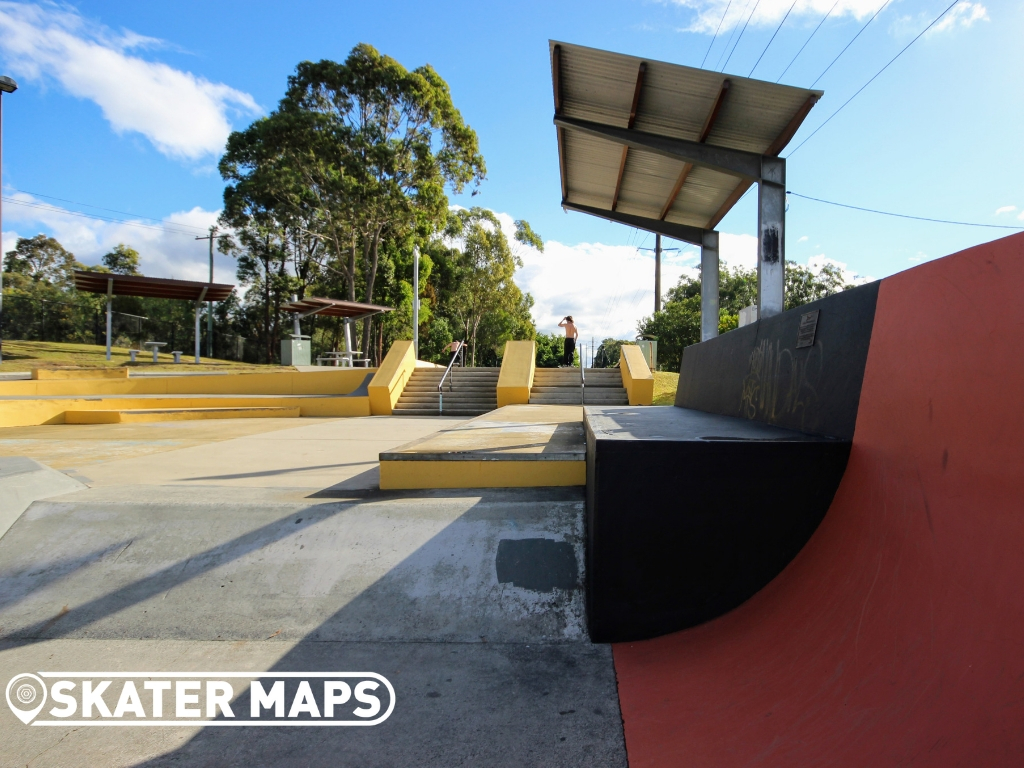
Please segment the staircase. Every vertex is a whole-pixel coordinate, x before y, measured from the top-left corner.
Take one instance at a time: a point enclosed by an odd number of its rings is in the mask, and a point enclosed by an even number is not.
[[[449,379],[445,380],[443,395],[443,415],[462,416],[477,416],[498,408],[496,390],[500,368],[453,368]],[[438,386],[444,373],[444,369],[429,369],[419,368],[414,371],[393,410],[394,415],[414,415],[435,416],[440,415]]]
[[[577,368],[536,369],[530,396],[530,404],[544,404],[577,405],[581,404],[581,393],[585,390],[585,405],[628,405],[628,397],[622,383],[621,370],[617,367],[605,369],[585,369],[585,388],[581,389],[581,370]]]

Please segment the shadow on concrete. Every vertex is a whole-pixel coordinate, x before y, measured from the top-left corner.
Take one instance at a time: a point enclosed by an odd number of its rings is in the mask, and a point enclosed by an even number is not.
[[[16,570],[5,570],[0,572],[0,610],[12,607],[37,592],[76,573],[80,570],[110,555],[121,553],[133,542],[129,539],[112,544],[73,558],[58,559]]]
[[[572,557],[582,546],[582,518],[567,531],[565,521],[582,514],[582,492],[524,488],[521,492],[477,491],[472,505],[295,644],[270,671],[372,671],[384,675],[396,688],[396,708],[390,719],[373,728],[207,727],[172,752],[142,762],[139,767],[196,766],[353,766],[391,768],[398,766],[626,766],[626,759],[610,647],[590,644],[584,634],[566,637],[566,616],[579,606],[575,619],[582,630],[582,561]],[[545,592],[499,583],[495,556],[506,540],[532,543],[513,547],[515,578],[543,584]],[[231,702],[235,712],[249,712],[248,689]],[[396,508],[394,516],[424,513],[421,503],[418,510]]]
[[[377,464],[377,461],[366,461],[362,462],[342,463],[325,465],[307,466],[283,469],[268,470],[253,472],[194,477],[186,478],[187,481],[203,481],[237,479],[276,476],[319,470]]]

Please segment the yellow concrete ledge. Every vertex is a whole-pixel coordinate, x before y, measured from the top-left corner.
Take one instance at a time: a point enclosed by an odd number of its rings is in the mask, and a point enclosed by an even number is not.
[[[216,408],[187,408],[116,410],[99,410],[65,411],[65,424],[89,424],[134,423],[194,420],[249,418],[298,418],[300,414],[300,407],[249,407],[231,408],[220,407]]]
[[[623,384],[627,392],[629,405],[651,405],[653,401],[654,387],[654,378],[639,346],[635,345],[621,345],[620,364]]]
[[[179,397],[149,397],[145,398],[121,397],[115,399],[105,398],[83,398],[21,399],[0,401],[0,427],[31,426],[46,424],[64,424],[66,411],[93,411],[165,409],[297,407],[302,417],[339,417],[370,416],[369,397],[308,397],[286,398],[271,396],[236,396],[206,397],[198,395]]]
[[[416,367],[416,357],[412,340],[395,341],[368,387],[371,414],[376,415],[391,415],[393,407],[401,396],[403,390]]]
[[[380,466],[380,489],[476,488],[538,487],[561,486],[586,486],[586,461],[381,461]]]
[[[497,386],[497,404],[498,408],[510,405],[529,403],[536,365],[536,342],[532,340],[508,341],[506,344]]]
[[[218,375],[173,375],[167,376],[109,379],[73,379],[0,381],[0,396],[68,396],[199,395],[346,395],[356,390],[375,369],[339,368],[334,370],[311,372],[290,371],[267,373],[234,373]]]
[[[97,379],[129,379],[129,369],[125,367],[120,368],[98,369],[44,369],[36,368],[31,371],[31,380],[42,381],[59,380],[63,381],[70,380]]]

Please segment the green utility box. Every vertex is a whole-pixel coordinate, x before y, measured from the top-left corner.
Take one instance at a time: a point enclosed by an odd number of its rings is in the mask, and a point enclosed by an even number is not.
[[[307,366],[311,365],[311,344],[310,337],[301,335],[292,335],[290,339],[281,341],[281,364],[287,366]]]
[[[636,340],[636,345],[640,347],[642,353],[651,371],[657,370],[657,340]]]

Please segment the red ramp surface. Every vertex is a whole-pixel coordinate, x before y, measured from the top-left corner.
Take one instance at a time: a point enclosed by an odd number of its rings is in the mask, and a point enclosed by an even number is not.
[[[779,577],[737,610],[700,627],[649,641],[616,645],[614,651],[630,766],[1024,766],[1024,318],[1019,308],[1024,278],[1024,235],[1017,235],[908,270],[881,282],[850,461],[830,510],[808,544]]]

